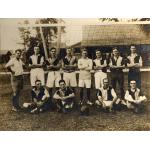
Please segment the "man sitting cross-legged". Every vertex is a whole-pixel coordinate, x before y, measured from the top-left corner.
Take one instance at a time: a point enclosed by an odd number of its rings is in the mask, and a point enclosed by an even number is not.
[[[105,108],[104,109],[109,111],[110,112],[112,111],[113,107],[113,106],[116,102],[117,100],[117,96],[113,88],[109,86],[109,82],[107,78],[104,78],[103,81],[103,87],[99,88],[97,95],[98,100],[96,100],[95,104],[103,107],[101,108]]]
[[[131,82],[130,80],[130,88],[126,91],[125,95],[126,105],[127,103],[127,108],[132,109],[137,113],[140,112],[141,109],[143,105],[141,104],[147,100],[146,96],[144,96],[140,89],[137,88],[136,81],[132,80]]]
[[[76,96],[75,95],[72,89],[68,87],[66,87],[66,84],[64,80],[60,80],[59,83],[60,87],[59,90],[56,91],[53,97],[57,107],[57,109],[60,113],[61,112],[67,113],[68,111],[72,110],[74,104],[74,100],[72,99]]]
[[[40,80],[36,80],[35,83],[35,87],[32,89],[31,94],[32,98],[32,102],[30,103],[24,103],[23,106],[24,107],[29,109],[31,113],[33,113],[42,112],[47,110],[50,109],[51,102],[50,97],[48,91],[40,84],[42,84]]]

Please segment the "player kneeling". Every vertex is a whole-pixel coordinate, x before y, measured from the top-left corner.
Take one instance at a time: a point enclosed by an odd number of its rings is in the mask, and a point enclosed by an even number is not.
[[[30,103],[24,103],[23,106],[24,108],[28,108],[30,111],[30,113],[37,113],[45,111],[50,109],[51,102],[50,97],[48,91],[40,84],[42,84],[40,80],[36,80],[35,83],[35,87],[32,89],[31,94],[32,98],[32,102]]]
[[[66,86],[66,84],[64,80],[60,80],[59,83],[60,87],[59,90],[56,91],[53,97],[57,107],[57,111],[60,112],[66,113],[72,110],[74,104],[74,100],[72,99],[76,96],[75,95],[72,89]]]
[[[113,88],[109,86],[109,82],[107,78],[103,79],[103,87],[99,88],[97,95],[98,99],[95,103],[97,104],[95,105],[102,106],[103,109],[104,107],[104,110],[108,110],[110,113],[113,109],[113,107],[117,100],[117,96]]]
[[[130,80],[130,88],[126,91],[125,95],[126,105],[127,103],[127,108],[135,110],[133,111],[137,113],[138,113],[142,110],[143,106],[143,104],[146,100],[147,102],[147,99],[143,94],[140,89],[138,89],[136,85],[136,81],[132,80],[131,82]]]

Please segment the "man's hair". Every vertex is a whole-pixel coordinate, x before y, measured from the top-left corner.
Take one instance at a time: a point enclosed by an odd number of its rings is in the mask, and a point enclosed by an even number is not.
[[[72,49],[71,47],[67,47],[66,50],[69,49],[73,50]]]
[[[100,49],[96,49],[95,52],[100,52],[101,54],[101,50]]]
[[[16,49],[15,52],[16,53],[19,51],[21,54],[22,50],[20,49]]]
[[[118,49],[117,50],[119,49],[117,47],[113,47],[112,50]]]
[[[37,82],[41,82],[41,80],[36,80],[35,83],[36,85]]]
[[[65,80],[61,79],[60,81],[59,79],[59,84],[63,82],[64,83],[66,84]]]
[[[134,45],[130,45],[130,48],[133,47],[136,49],[136,46]]]
[[[52,51],[54,49],[56,52],[56,48],[54,47],[53,47],[49,50]]]
[[[85,48],[81,48],[81,52],[85,52],[83,51],[87,52],[87,49]]]
[[[117,47],[113,47],[112,49],[112,53],[115,49],[116,50],[119,52],[118,48]]]

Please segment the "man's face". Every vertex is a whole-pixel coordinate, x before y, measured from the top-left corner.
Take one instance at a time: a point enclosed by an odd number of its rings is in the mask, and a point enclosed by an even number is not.
[[[37,89],[40,89],[41,87],[41,82],[39,81],[37,81],[35,86],[36,86]]]
[[[136,87],[136,81],[131,81],[130,84],[131,89],[135,89]]]
[[[56,51],[57,50],[53,49],[51,51],[51,56],[55,56],[56,55]]]
[[[131,53],[135,53],[136,51],[136,50],[135,46],[131,46],[130,51],[131,49]]]
[[[67,49],[66,53],[68,54],[66,55],[71,55],[72,52],[71,49]]]
[[[39,47],[34,47],[34,52],[35,54],[39,54],[40,50]]]
[[[116,49],[113,50],[113,55],[115,56],[119,56],[119,51]]]
[[[108,53],[106,53],[106,58],[109,58],[110,54]]]
[[[82,57],[85,58],[87,57],[87,51],[83,51],[82,53]]]
[[[99,58],[101,57],[101,52],[100,51],[96,51],[96,57]]]
[[[19,59],[21,56],[21,52],[19,51],[17,51],[16,54],[15,54],[17,59]]]
[[[66,87],[66,84],[63,82],[60,83],[60,88],[63,89]]]
[[[108,79],[104,79],[103,82],[104,88],[108,88],[109,84],[109,83]]]

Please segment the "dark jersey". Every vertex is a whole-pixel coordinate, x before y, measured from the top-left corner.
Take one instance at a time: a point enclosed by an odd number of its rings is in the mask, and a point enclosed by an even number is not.
[[[49,97],[49,95],[47,91],[44,87],[41,87],[40,91],[37,93],[36,88],[32,89],[31,94],[32,98],[32,102],[35,98],[37,101],[41,101],[44,96]]]
[[[49,66],[51,65],[56,66],[60,64],[61,64],[59,59],[57,58],[50,58],[46,60],[46,65]],[[53,67],[49,70],[52,71],[57,71],[61,69],[59,68],[53,68]]]
[[[68,67],[66,66],[65,68],[65,65],[73,65],[77,64],[77,60],[75,56],[73,56],[70,58],[67,57],[67,56],[61,61],[63,61],[64,67],[64,71],[67,72],[74,72],[75,71],[75,67]]]
[[[60,96],[60,97],[69,96],[69,95],[74,93],[72,89],[68,87],[67,86],[64,90],[60,89],[56,91],[56,94]]]

